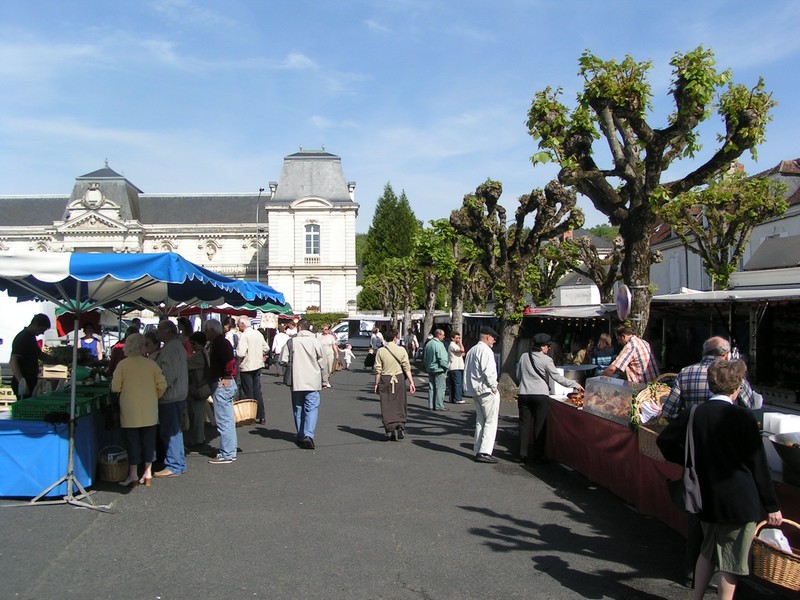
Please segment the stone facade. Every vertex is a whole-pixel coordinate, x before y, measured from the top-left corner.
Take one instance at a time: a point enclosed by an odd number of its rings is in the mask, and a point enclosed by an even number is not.
[[[173,251],[198,264],[230,277],[262,281],[281,291],[297,312],[305,312],[310,305],[324,312],[346,312],[355,308],[357,267],[355,253],[355,239],[358,205],[354,199],[355,183],[345,181],[340,158],[325,151],[302,151],[285,157],[280,179],[255,194],[147,194],[108,166],[77,178],[70,196],[0,196],[0,252],[109,252],[142,253]]]

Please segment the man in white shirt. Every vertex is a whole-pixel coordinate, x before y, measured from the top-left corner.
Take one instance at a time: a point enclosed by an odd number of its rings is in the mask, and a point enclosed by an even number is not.
[[[464,382],[464,390],[466,394],[473,397],[476,414],[476,422],[474,448],[476,462],[492,464],[498,462],[492,455],[498,424],[500,397],[498,389],[498,377],[495,359],[492,348],[499,336],[495,330],[487,326],[480,328],[479,342],[468,351],[465,359]]]
[[[250,317],[240,316],[237,325],[240,333],[238,344],[235,350],[236,355],[240,361],[240,392],[243,399],[253,399],[257,401],[256,423],[265,425],[265,411],[260,379],[265,357],[268,351],[268,347],[262,334],[250,325]]]

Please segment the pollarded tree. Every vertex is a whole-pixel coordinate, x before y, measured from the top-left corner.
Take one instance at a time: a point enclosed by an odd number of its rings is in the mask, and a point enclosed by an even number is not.
[[[685,54],[676,54],[670,62],[673,68],[671,92],[675,105],[664,126],[658,129],[648,122],[653,94],[647,76],[651,66],[650,61],[638,62],[628,55],[623,61],[601,59],[586,51],[579,60],[584,86],[572,111],[559,100],[560,92],[549,87],[536,94],[528,114],[528,130],[543,151],[533,157],[534,163],[552,160],[560,164],[559,181],[588,197],[597,209],[608,216],[612,225],[618,226],[626,246],[621,268],[624,281],[633,289],[632,323],[640,336],[646,328],[652,292],[650,285],[650,237],[657,222],[657,209],[728,168],[732,162],[748,149],[755,157],[755,147],[763,141],[770,110],[775,105],[761,78],[753,88],[731,83],[730,71],[717,72],[713,52],[700,47]],[[693,158],[700,148],[698,126],[710,116],[714,107],[724,123],[724,132],[718,135],[719,147],[710,157],[683,177],[666,182],[661,181],[665,171],[678,159]],[[595,154],[601,150],[593,142],[604,138],[609,157],[599,161]]]
[[[598,287],[602,303],[612,303],[615,284],[621,277],[620,266],[624,252],[624,243],[620,235],[614,238],[612,247],[610,251],[601,253],[589,236],[580,236],[570,239],[566,239],[562,241],[554,240],[548,243],[543,249],[543,255],[550,260],[564,265],[564,269],[576,272],[590,280]],[[650,262],[661,262],[660,254],[656,254]]]
[[[770,218],[784,214],[789,204],[784,200],[785,184],[764,178],[747,178],[742,170],[717,176],[704,188],[685,193],[662,207],[660,213],[688,249],[701,257],[705,269],[710,276],[714,286],[723,289],[727,288],[731,274],[737,270],[738,263],[755,226]]]
[[[471,239],[480,252],[481,262],[494,292],[496,303],[496,313],[501,322],[500,352],[501,356],[501,393],[508,398],[515,387],[511,375],[516,365],[512,352],[522,319],[526,296],[530,293],[537,280],[539,253],[543,243],[583,224],[584,214],[576,206],[576,193],[553,180],[542,190],[534,190],[529,194],[520,196],[512,224],[507,225],[505,208],[499,204],[503,184],[488,179],[476,189],[475,193],[466,195],[461,208],[451,213],[450,222],[459,234]],[[525,221],[529,216],[533,216],[533,226],[525,227]]]

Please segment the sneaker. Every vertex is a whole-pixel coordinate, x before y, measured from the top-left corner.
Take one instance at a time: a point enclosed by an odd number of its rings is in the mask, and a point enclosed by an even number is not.
[[[404,428],[400,427],[396,429],[396,436],[398,440],[402,440],[405,437]]]
[[[236,458],[228,458],[220,456],[216,456],[216,457],[209,460],[208,461],[209,464],[229,464],[236,460]]]
[[[498,462],[495,458],[488,454],[482,453],[478,453],[475,458],[475,462],[482,463],[490,464],[494,464]]]
[[[459,400],[454,402],[456,404],[466,404],[466,401],[464,400]]]

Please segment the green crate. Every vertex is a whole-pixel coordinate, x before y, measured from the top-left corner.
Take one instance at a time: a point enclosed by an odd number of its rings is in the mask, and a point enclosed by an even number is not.
[[[70,407],[70,398],[57,398],[37,397],[16,401],[11,407],[13,419],[24,420],[44,420],[44,417],[50,413],[69,413]],[[95,398],[76,398],[75,409],[75,419],[84,416],[92,412],[94,405]]]

